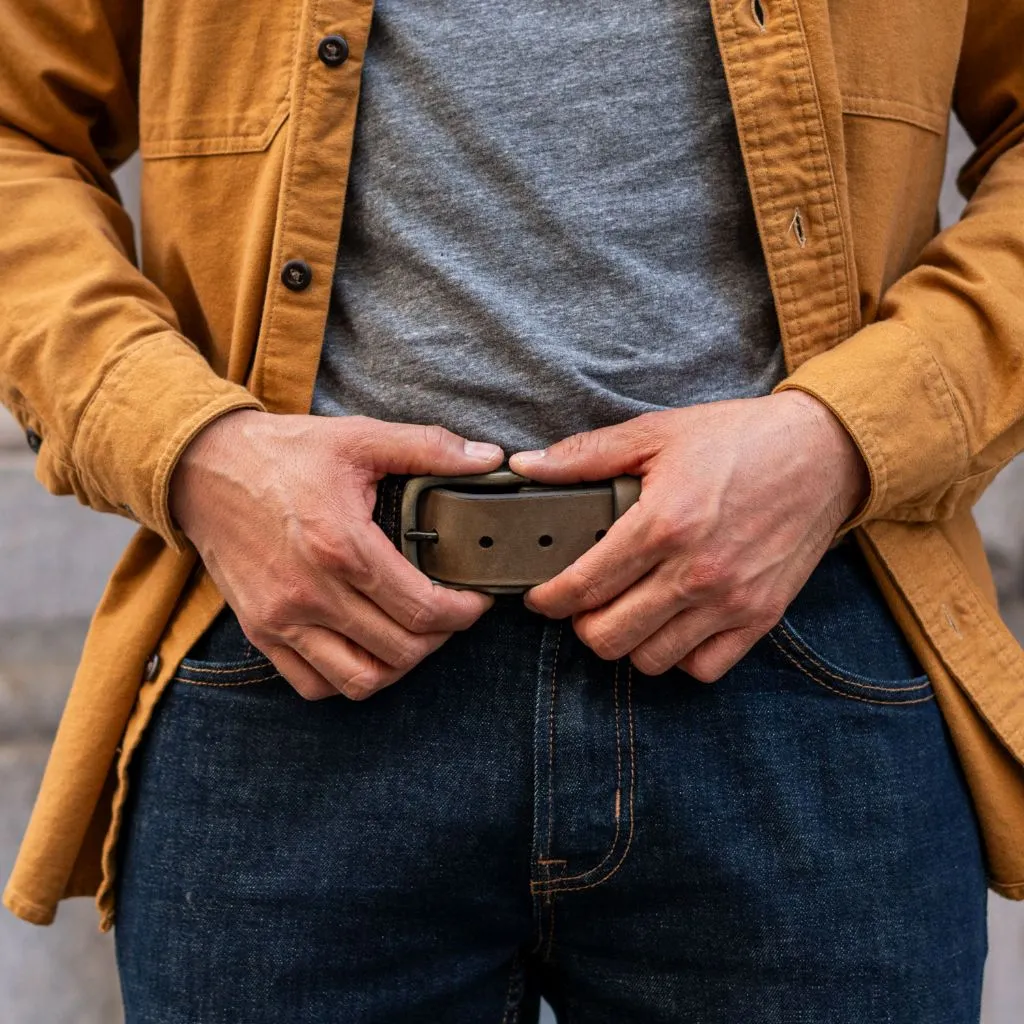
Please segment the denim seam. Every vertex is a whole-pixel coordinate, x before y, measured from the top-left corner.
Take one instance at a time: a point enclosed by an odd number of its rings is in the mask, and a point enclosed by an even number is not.
[[[391,505],[388,530],[389,536],[393,544],[401,545],[401,539],[398,535],[399,530],[398,517],[399,494],[404,489],[395,482],[391,488]]]
[[[550,963],[552,957],[555,926],[556,905],[553,900],[550,907],[548,925],[548,934],[542,958],[545,963]]]
[[[789,642],[819,670],[838,682],[862,690],[869,690],[890,693],[904,693],[925,689],[931,686],[931,682],[927,675],[919,677],[915,676],[908,682],[913,685],[899,686],[883,686],[860,681],[849,676],[844,676],[830,670],[813,651],[806,642],[785,626],[784,622],[779,622],[777,626],[779,632],[783,634]],[[918,678],[923,679],[921,683],[915,682]]]
[[[518,1024],[522,995],[521,983],[522,979],[522,966],[519,951],[513,955],[506,995],[505,1007],[500,1024]]]
[[[601,868],[615,853],[621,828],[621,810],[617,807],[616,831],[611,848],[599,864],[585,872],[576,875],[557,879],[546,889],[540,884],[531,886],[535,893],[551,896],[559,893],[584,891],[598,887],[616,874],[625,862],[630,851],[635,831],[634,805],[635,801],[636,776],[635,739],[632,697],[632,663],[627,667],[627,712],[630,761],[630,779],[628,804],[629,828],[625,845],[617,862],[605,875],[590,883],[577,886],[565,886],[561,883],[586,879],[598,872]],[[616,703],[618,696],[619,662],[616,662],[615,679]],[[621,775],[617,790],[617,805],[621,798]],[[621,746],[621,740],[617,732],[617,746]]]
[[[271,667],[268,661],[264,665],[264,659],[248,663],[241,663],[236,666],[225,666],[217,668],[190,664],[186,658],[179,666],[185,671],[207,675],[221,675],[242,672],[258,667],[262,669]]]
[[[268,675],[256,677],[250,677],[243,680],[227,682],[223,681],[213,682],[202,680],[194,680],[176,675],[170,681],[203,688],[222,688],[246,686],[269,682],[282,677],[276,671]]]
[[[908,700],[890,700],[872,699],[852,694],[831,685],[816,675],[801,663],[789,652],[782,645],[775,636],[769,633],[768,637],[784,657],[788,660],[802,673],[824,688],[844,698],[878,706],[903,706],[924,703],[934,700],[934,693],[925,697]]]
[[[613,688],[615,707],[616,760],[617,764],[616,793],[621,793],[622,779],[621,738],[619,700],[619,661],[615,664]],[[617,849],[621,827],[621,816],[617,814],[615,830],[611,844],[605,855],[599,863],[586,871],[552,880],[548,878],[547,882],[561,882],[578,880],[593,874],[601,869],[612,857]]]
[[[555,705],[557,690],[557,678],[558,660],[564,623],[560,621],[557,628],[550,685],[548,752],[548,822],[545,846],[545,860],[538,859],[538,864],[545,864],[546,874],[550,876],[550,869],[558,860],[551,857],[554,816],[554,755],[555,733]]]

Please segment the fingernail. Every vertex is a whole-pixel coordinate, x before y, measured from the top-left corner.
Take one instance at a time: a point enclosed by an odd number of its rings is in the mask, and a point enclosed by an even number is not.
[[[481,460],[492,460],[495,455],[503,455],[502,449],[496,445],[488,443],[473,441],[465,441],[464,446],[464,452],[468,457]]]
[[[522,463],[530,463],[538,461],[546,456],[546,450],[532,450],[530,451],[520,452],[515,454],[514,458]]]

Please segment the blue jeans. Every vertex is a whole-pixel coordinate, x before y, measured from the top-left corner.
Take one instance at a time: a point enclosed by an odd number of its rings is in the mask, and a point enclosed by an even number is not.
[[[984,870],[973,811],[928,679],[894,623],[854,542],[828,552],[781,622],[721,682],[702,685],[677,669],[654,679],[596,657],[564,622],[547,621],[508,596],[395,685],[365,702],[302,700],[246,641],[230,611],[223,614],[181,665],[131,766],[131,796],[120,847],[116,944],[128,1024],[430,1024],[535,1022],[542,993],[563,1023],[618,1024],[778,1022],[782,1024],[967,1024],[978,1020],[986,942]]]

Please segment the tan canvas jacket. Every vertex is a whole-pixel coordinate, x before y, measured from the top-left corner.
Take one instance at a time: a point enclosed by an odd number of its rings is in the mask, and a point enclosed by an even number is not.
[[[15,914],[47,924],[61,897],[96,893],[104,928],[113,921],[112,874],[127,762],[175,665],[220,609],[221,599],[167,513],[168,479],[183,448],[203,426],[228,409],[247,406],[294,413],[308,410],[320,351],[345,191],[371,0],[0,0],[0,394],[38,447],[37,477],[47,489],[141,524],[115,571],[94,618],[31,822],[3,900]],[[848,524],[932,679],[976,800],[994,889],[1024,899],[1024,653],[1001,621],[971,507],[998,470],[1024,447],[1024,0],[710,0],[784,343],[789,387],[803,388],[828,404],[853,435],[870,469],[871,497]],[[936,216],[951,105],[978,147],[959,180],[970,202],[960,223],[937,235]],[[143,159],[141,271],[137,268],[131,228],[109,175],[138,147]],[[280,271],[290,258],[308,262],[313,283],[301,292],[284,287]],[[329,33],[345,37],[349,55],[340,65],[320,59],[317,45]],[[544,68],[523,68],[515,90],[545,89]]]

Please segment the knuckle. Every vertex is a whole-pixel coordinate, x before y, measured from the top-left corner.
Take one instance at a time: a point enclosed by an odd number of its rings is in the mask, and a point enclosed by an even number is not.
[[[423,425],[421,441],[423,446],[427,451],[437,455],[443,454],[448,448],[454,436],[451,432],[437,424]]]
[[[392,667],[403,672],[410,670],[421,661],[425,653],[421,644],[415,644],[408,641],[397,645],[392,661]]]
[[[302,555],[310,564],[320,567],[332,569],[349,569],[357,559],[355,550],[349,539],[327,524],[317,524],[304,532],[301,541]]]
[[[788,603],[783,599],[775,597],[770,599],[764,604],[760,618],[760,623],[766,631],[772,628],[782,620],[788,607]]]
[[[585,433],[577,433],[563,440],[564,451],[560,453],[572,457],[581,455],[588,451],[598,456],[602,453],[603,445],[601,436],[596,434],[589,436]]]
[[[360,701],[367,699],[380,689],[388,684],[387,674],[381,667],[371,666],[360,670],[349,677],[340,688],[342,693],[351,700]]]
[[[599,618],[588,616],[581,616],[575,626],[575,631],[582,642],[601,658],[605,660],[614,660],[627,653],[621,639],[614,628]]]
[[[677,574],[668,579],[665,585],[667,599],[676,606],[684,606],[688,603],[691,596],[692,586],[688,575],[685,571]]]
[[[689,566],[688,572],[691,589],[697,592],[702,593],[718,590],[728,587],[731,581],[731,571],[725,560],[718,554],[712,551],[705,551],[694,557]]]
[[[423,634],[438,631],[440,614],[436,606],[427,599],[417,599],[410,609],[408,617],[407,627],[412,633]]]
[[[374,582],[376,574],[371,562],[357,546],[347,541],[343,541],[339,546],[338,563],[348,581],[361,590],[368,587]]]
[[[673,551],[683,546],[688,532],[681,518],[665,515],[657,515],[651,520],[648,530],[648,536],[655,549],[661,551]]]
[[[273,636],[259,624],[239,615],[238,622],[243,634],[250,643],[269,657],[269,651],[275,646],[277,638]]]
[[[574,588],[578,596],[585,605],[592,608],[604,603],[604,598],[599,581],[584,570],[577,570],[574,575]]]
[[[288,680],[294,691],[305,700],[311,702],[325,699],[329,694],[325,692],[319,687],[305,681],[296,681]]]
[[[657,653],[649,648],[638,648],[631,653],[630,660],[636,669],[645,675],[652,676],[660,675],[669,667]]]
[[[365,700],[398,677],[398,673],[366,651],[360,650],[359,661],[339,688],[344,695],[353,700]]]
[[[724,672],[715,666],[706,655],[696,652],[689,657],[686,662],[686,671],[694,678],[703,683],[709,683],[716,682]]]

